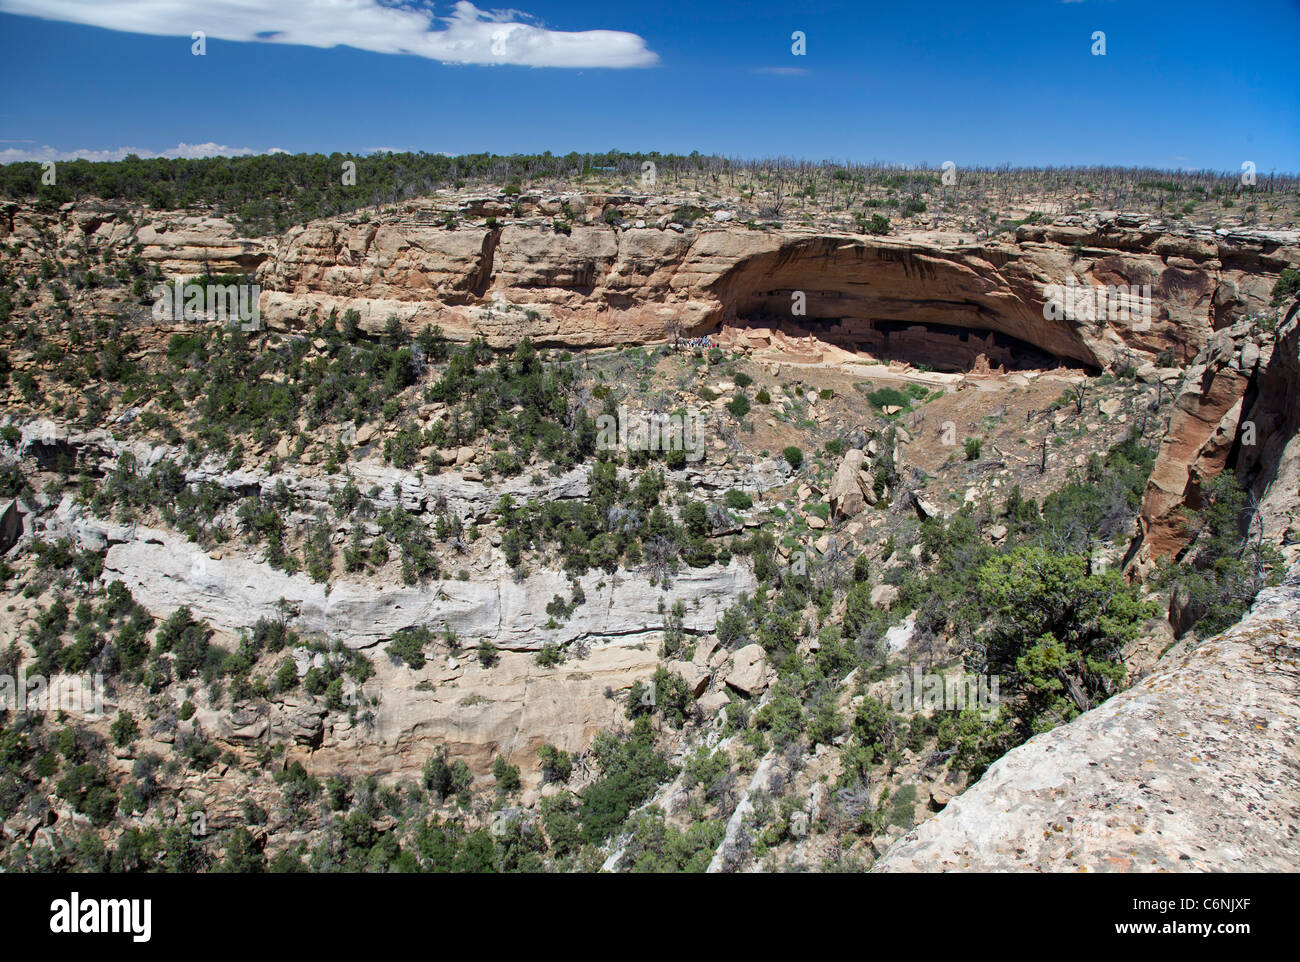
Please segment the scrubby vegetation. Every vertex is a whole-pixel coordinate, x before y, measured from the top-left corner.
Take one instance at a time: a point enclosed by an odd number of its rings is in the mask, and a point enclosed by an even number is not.
[[[572,355],[522,341],[505,351],[347,312],[308,316],[296,330],[248,332],[210,322],[157,331],[135,317],[157,272],[131,250],[105,262],[96,251],[53,251],[19,270],[7,247],[0,255],[0,387],[11,401],[0,434],[0,495],[97,526],[79,542],[41,529],[0,572],[22,634],[0,653],[0,673],[102,675],[116,705],[106,718],[0,713],[0,816],[9,832],[0,860],[4,870],[223,871],[597,871],[702,871],[711,861],[777,869],[814,850],[818,868],[861,869],[878,844],[925,815],[927,784],[961,788],[1012,747],[1102,702],[1133,680],[1126,654],[1167,611],[1178,633],[1208,634],[1234,622],[1281,567],[1252,525],[1249,496],[1226,474],[1202,490],[1184,555],[1143,584],[1117,572],[1150,473],[1166,391],[1126,365],[1061,392],[1035,383],[969,415],[937,459],[913,460],[955,399],[919,382],[888,388],[812,370],[779,373],[723,347],[637,347]],[[655,629],[617,641],[633,668],[605,691],[598,713],[610,726],[588,746],[567,730],[410,750],[385,778],[321,774],[302,760],[341,733],[356,734],[361,757],[393,720],[380,710],[390,690],[471,720],[518,687],[589,683],[598,617],[632,578],[659,603]],[[131,161],[116,168],[67,164],[59,185],[164,205],[201,198],[253,229],[379,201],[317,188],[335,157],[231,163]],[[114,572],[103,544],[138,526],[182,533],[199,569],[229,553],[311,590],[242,630],[218,631],[202,603],[146,609]],[[884,233],[946,205],[933,173],[810,165],[740,168],[699,157],[670,159],[661,175],[750,177],[779,197],[759,218],[768,222],[830,195],[860,230]],[[377,190],[409,194],[413,169],[435,185],[506,171],[512,203],[563,158],[420,158],[408,169],[379,156]],[[522,645],[458,633],[436,613],[444,602],[513,597],[540,572],[548,584],[531,602],[539,636]],[[431,601],[403,627],[341,642],[328,622],[311,624],[346,579],[345,604],[390,587]],[[631,409],[663,418],[698,411],[708,428],[703,465],[679,449],[603,444],[596,421]],[[1000,680],[997,703],[943,711],[900,706],[893,697],[904,670]],[[90,441],[23,441],[36,416],[113,439],[112,456],[95,464]],[[871,450],[865,472],[849,479],[866,504],[844,513],[828,493],[848,453]],[[67,292],[106,288],[123,297],[122,317],[82,315]],[[198,778],[236,794],[239,817],[188,804]],[[1145,189],[1184,203],[1226,185],[1183,177]],[[592,176],[640,155],[571,155]],[[1121,415],[1090,417],[1099,386],[1125,398]],[[670,221],[699,230],[713,209],[683,203]],[[545,229],[567,234],[577,221],[568,205]],[[984,209],[978,233],[990,236],[1008,225]],[[21,195],[28,175],[16,164],[4,181]],[[1297,286],[1285,270],[1273,295],[1284,302]],[[675,595],[682,582],[707,585],[696,600]],[[53,324],[29,312],[39,297]],[[602,221],[626,227],[616,207]]]

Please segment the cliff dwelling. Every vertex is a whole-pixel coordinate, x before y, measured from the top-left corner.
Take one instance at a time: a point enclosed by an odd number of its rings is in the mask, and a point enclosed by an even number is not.
[[[949,325],[892,321],[863,321],[851,318],[799,319],[800,323],[762,315],[750,318],[738,318],[736,324],[725,324],[713,337],[723,347],[745,347],[776,360],[808,364],[854,362],[901,364],[925,370],[980,376],[1030,370],[1048,370],[1064,366],[1082,368],[1086,366],[1076,360],[1064,360],[1019,339],[999,332]]]
[[[724,345],[739,345],[791,363],[881,362],[949,373],[988,375],[1066,366],[1097,371],[1097,363],[1070,325],[1044,319],[1038,288],[1030,278],[1008,278],[992,264],[986,272],[973,271],[966,261],[944,257],[946,252],[876,246],[819,236],[740,261],[714,287],[725,307],[714,336]]]

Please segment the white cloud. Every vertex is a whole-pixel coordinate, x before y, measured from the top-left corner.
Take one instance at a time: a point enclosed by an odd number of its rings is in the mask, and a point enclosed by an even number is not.
[[[144,158],[158,157],[192,159],[211,157],[231,157],[256,155],[264,152],[249,148],[231,147],[214,143],[188,144],[182,142],[175,147],[161,151],[132,147],[93,149],[58,150],[48,145],[33,149],[8,148],[0,151],[0,164],[24,161],[54,161],[59,162],[81,159],[92,161],[119,161],[131,154]],[[285,153],[284,149],[272,148],[268,153]]]
[[[195,31],[203,31],[207,38],[244,42],[272,42],[327,48],[343,45],[379,53],[415,55],[447,63],[544,67],[644,67],[658,63],[658,57],[637,34],[612,30],[556,31],[526,21],[536,19],[514,10],[482,11],[466,0],[457,1],[449,17],[439,17],[421,5],[393,6],[393,0],[277,0],[273,4],[249,0],[89,0],[0,0],[0,11],[141,34],[190,38]]]

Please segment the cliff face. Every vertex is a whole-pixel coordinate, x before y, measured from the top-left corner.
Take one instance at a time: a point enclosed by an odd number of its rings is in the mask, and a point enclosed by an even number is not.
[[[0,227],[3,239],[29,243],[49,232],[61,247],[135,246],[169,278],[205,272],[257,272],[263,320],[274,327],[305,327],[311,316],[356,309],[366,330],[378,330],[393,316],[413,328],[433,323],[458,340],[481,335],[494,347],[509,347],[527,335],[542,344],[576,347],[633,344],[713,331],[722,325],[789,326],[843,346],[874,346],[882,325],[995,332],[1063,360],[1099,367],[1171,353],[1176,363],[1188,363],[1216,332],[1264,308],[1281,269],[1300,263],[1300,231],[1171,229],[1140,216],[1109,214],[1061,217],[1052,225],[1027,225],[979,244],[967,235],[901,232],[884,238],[821,231],[814,227],[751,229],[719,212],[684,228],[659,212],[673,209],[668,198],[573,194],[566,203],[572,219],[556,221],[559,203],[530,204],[518,218],[500,201],[469,201],[450,212],[460,226],[445,227],[447,199],[419,200],[364,214],[313,221],[275,237],[248,237],[220,216],[149,210],[96,201],[65,205],[52,215],[21,209]],[[1150,287],[1150,318],[1044,317],[1050,286],[1074,283],[1081,289]],[[596,212],[614,202],[626,219],[616,228],[601,221]],[[792,311],[794,292],[803,292],[803,314]]]
[[[10,217],[0,218],[0,239],[44,250],[80,248],[98,251],[139,246],[139,258],[157,265],[166,277],[189,277],[208,272],[219,274],[253,271],[270,256],[278,241],[272,237],[247,237],[230,221],[220,216],[187,212],[161,211],[91,198],[82,202],[65,204],[49,215],[13,204]]]
[[[449,229],[433,223],[428,209],[413,203],[364,223],[357,218],[318,222],[289,231],[260,270],[263,317],[273,326],[305,325],[311,314],[357,309],[364,329],[380,329],[392,315],[409,325],[438,324],[452,337],[484,336],[492,346],[507,346],[526,336],[547,344],[586,346],[655,341],[731,324],[789,322],[828,341],[853,344],[881,321],[999,332],[1064,359],[1102,367],[1124,354],[1150,357],[1168,349],[1180,360],[1192,357],[1212,333],[1264,306],[1279,269],[1300,261],[1300,232],[1169,233],[1115,220],[1019,229],[1014,240],[947,246],[930,239],[828,235],[804,231],[759,231],[728,224],[681,230],[651,227],[620,229],[576,223],[566,235],[547,223]],[[1148,324],[1138,319],[1044,318],[1049,286],[1074,282],[1081,287],[1151,285],[1152,311]],[[806,314],[791,314],[795,291],[805,294]]]
[[[1235,627],[1182,653],[1171,652],[1152,675],[1093,710],[1010,751],[941,812],[890,847],[872,871],[1296,871],[1293,831],[1300,814],[1300,771],[1297,767],[1297,731],[1300,721],[1300,570],[1295,568],[1287,585],[1262,592],[1248,616]]]
[[[1300,494],[1300,316],[1295,305],[1275,332],[1262,331],[1248,321],[1214,333],[1184,374],[1167,431],[1147,486],[1139,522],[1139,535],[1130,554],[1133,563],[1144,568],[1156,558],[1178,554],[1188,543],[1186,509],[1199,507],[1206,485],[1226,469],[1232,469],[1260,500],[1264,539],[1271,542],[1295,541],[1288,532],[1299,534],[1296,511]]]

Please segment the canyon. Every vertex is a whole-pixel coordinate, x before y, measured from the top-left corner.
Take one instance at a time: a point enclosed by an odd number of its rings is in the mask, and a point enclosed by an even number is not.
[[[0,224],[0,238],[32,269],[43,252],[131,250],[158,278],[238,274],[259,284],[262,345],[296,344],[317,364],[336,351],[325,331],[353,317],[361,339],[410,338],[435,325],[452,345],[480,339],[503,356],[526,341],[582,371],[584,403],[654,377],[655,389],[634,391],[654,414],[698,404],[715,436],[704,461],[664,471],[669,488],[717,504],[733,491],[756,503],[711,520],[710,540],[777,528],[773,556],[784,566],[804,555],[832,566],[860,553],[884,572],[921,562],[921,546],[881,550],[884,537],[1016,489],[1041,499],[1130,431],[1160,438],[1133,529],[1095,555],[1138,585],[1195,549],[1192,520],[1216,477],[1231,470],[1256,503],[1260,542],[1276,546],[1291,575],[1264,590],[1240,625],[1201,640],[1176,595],[1130,654],[1134,685],[1010,751],[968,788],[949,767],[910,757],[898,769],[928,788],[916,805],[917,827],[870,841],[874,871],[1046,869],[1215,870],[1286,867],[1298,805],[1293,765],[1296,575],[1300,546],[1300,371],[1297,306],[1271,302],[1283,272],[1300,264],[1300,230],[1172,226],[1136,212],[1078,212],[981,240],[957,231],[856,235],[818,225],[756,225],[730,202],[678,215],[698,197],[569,191],[513,197],[462,190],[295,226],[276,236],[249,237],[219,213],[162,212],[89,199],[51,212],[16,206]],[[718,624],[731,604],[762,589],[753,561],[735,556],[665,574],[647,567],[568,573],[549,556],[524,569],[505,560],[502,499],[530,505],[587,502],[597,485],[589,467],[528,464],[522,472],[493,476],[494,439],[419,446],[431,467],[394,466],[388,447],[410,423],[428,433],[450,422],[446,405],[407,391],[402,415],[320,424],[298,419],[298,444],[248,441],[250,465],[135,429],[158,402],[119,397],[99,428],[7,411],[4,461],[36,468],[49,486],[0,505],[4,551],[21,557],[46,540],[102,556],[101,585],[118,582],[160,622],[182,607],[212,629],[215,645],[232,652],[265,619],[278,616],[306,642],[290,651],[297,679],[337,661],[325,641],[372,659],[374,676],[346,690],[348,713],[301,692],[241,701],[168,693],[191,711],[115,688],[108,709],[162,718],[113,763],[122,775],[145,750],[164,754],[181,739],[208,738],[248,765],[271,745],[311,775],[416,779],[438,749],[486,781],[501,760],[522,770],[523,812],[560,793],[536,761],[551,746],[576,758],[575,794],[595,784],[594,739],[630,718],[633,695],[666,665],[688,688],[700,726],[690,738],[660,728],[671,757],[742,747],[731,720],[771,705],[782,674],[763,645],[725,646]],[[106,483],[126,458],[138,473],[177,463],[183,484],[232,499],[214,515],[219,527],[240,530],[234,502],[284,500],[291,539],[321,528],[340,551],[352,532],[378,538],[380,524],[333,514],[342,480],[367,491],[373,512],[405,512],[424,527],[448,516],[487,535],[450,555],[458,574],[398,584],[395,566],[320,578],[279,567],[261,545],[198,540],[151,517],[126,522],[92,512],[83,491],[54,482],[72,469],[92,487]],[[828,783],[844,770],[839,745],[822,745],[802,775],[771,749],[753,761],[709,870],[735,869],[742,837],[774,785],[797,784],[801,832],[781,843],[792,865],[828,857],[806,827],[826,822]],[[147,299],[113,287],[85,291],[78,310],[136,334],[144,357],[164,359],[187,325],[151,318]],[[1149,316],[1063,316],[1048,305],[1053,287],[1149,289]],[[951,492],[941,487],[956,470],[943,425],[975,435],[994,409],[1034,437],[1015,453],[1011,426]],[[728,418],[727,395],[745,392],[740,377],[709,372],[708,350],[670,349],[701,340],[774,399],[782,417]],[[232,799],[253,783],[202,777],[184,789],[223,825],[237,824]],[[387,646],[404,631],[443,632],[423,668],[401,662]],[[775,453],[802,443],[809,430],[849,440],[806,467]],[[890,611],[890,654],[914,656],[916,612]],[[6,642],[29,636],[41,612],[28,598],[0,617]],[[886,688],[850,675],[832,694],[846,714]],[[691,788],[678,777],[652,797],[672,817],[688,810]],[[870,602],[886,612],[899,588],[878,574]],[[902,403],[868,401],[878,386],[915,389]],[[585,599],[558,621],[545,602],[569,593]],[[621,366],[649,348],[667,370]],[[336,444],[349,450],[345,475],[324,466]],[[50,363],[15,355],[13,371],[35,375]],[[601,852],[605,868],[619,868],[628,839]],[[798,641],[800,657],[817,658],[821,636]],[[984,523],[989,544],[1007,540],[1007,525]],[[632,488],[637,473],[619,466],[616,482]],[[897,472],[891,486],[873,483],[885,465]],[[660,648],[670,634],[686,639],[684,651]]]

